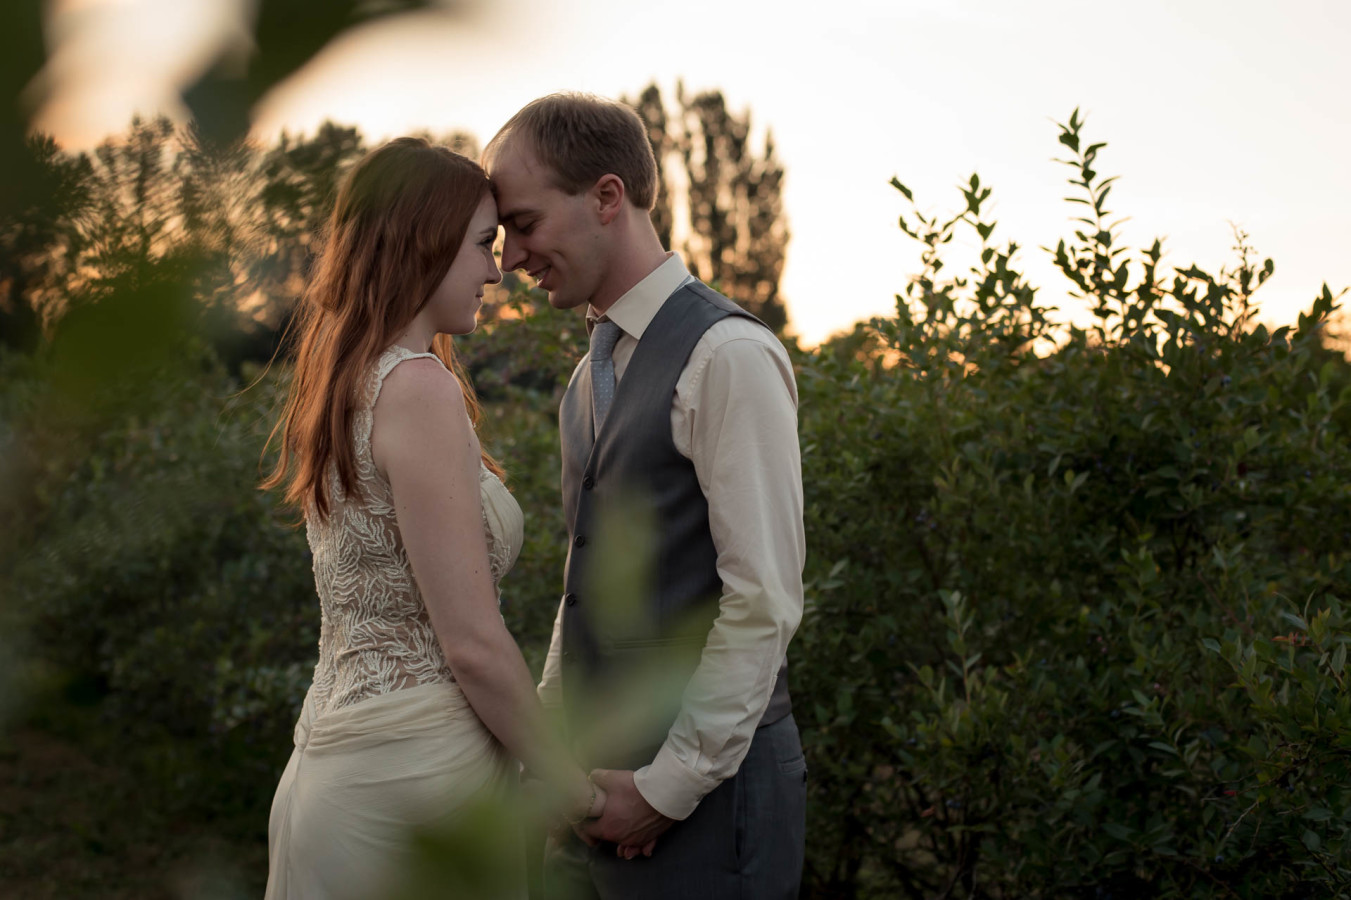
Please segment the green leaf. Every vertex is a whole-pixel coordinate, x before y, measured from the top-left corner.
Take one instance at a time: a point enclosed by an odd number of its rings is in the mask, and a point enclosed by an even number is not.
[[[1283,611],[1280,616],[1293,625],[1301,631],[1308,631],[1309,627],[1303,618],[1296,614],[1287,611]]]

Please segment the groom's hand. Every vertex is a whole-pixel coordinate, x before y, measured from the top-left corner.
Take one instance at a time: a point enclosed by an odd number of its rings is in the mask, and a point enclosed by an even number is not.
[[[616,843],[618,855],[631,859],[640,852],[650,857],[657,839],[676,821],[663,815],[650,806],[636,788],[632,770],[595,770],[590,774],[594,783],[605,790],[607,797],[601,817],[581,823],[577,829],[578,836],[592,847],[603,840]]]

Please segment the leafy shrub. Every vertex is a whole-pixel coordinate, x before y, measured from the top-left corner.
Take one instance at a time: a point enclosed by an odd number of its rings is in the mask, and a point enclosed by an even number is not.
[[[810,552],[808,617],[795,644],[794,686],[813,773],[807,894],[811,896],[1114,897],[1344,896],[1351,884],[1347,855],[1351,736],[1344,668],[1348,635],[1338,596],[1351,572],[1345,550],[1351,533],[1348,367],[1322,344],[1334,298],[1326,288],[1297,326],[1271,331],[1253,321],[1252,294],[1273,268],[1253,265],[1241,238],[1238,268],[1212,276],[1193,266],[1164,279],[1159,244],[1140,254],[1119,246],[1105,203],[1111,181],[1094,171],[1101,144],[1083,146],[1078,112],[1060,131],[1084,211],[1074,237],[1053,250],[1059,269],[1097,312],[1097,325],[1069,329],[1048,352],[1055,326],[1016,267],[1016,244],[997,245],[982,211],[991,191],[972,176],[961,212],[948,220],[916,213],[900,227],[923,244],[923,271],[909,283],[892,319],[878,320],[799,362]],[[962,228],[980,240],[980,260],[966,277],[946,277],[941,254]]]
[[[1240,243],[1238,266],[1213,276],[1193,266],[1165,277],[1158,243],[1142,253],[1119,246],[1095,167],[1102,145],[1082,146],[1077,114],[1062,130],[1085,212],[1074,236],[1051,251],[1072,288],[1099,312],[1095,327],[1060,330],[1018,269],[1016,245],[997,245],[983,212],[990,190],[972,177],[961,214],[945,219],[912,213],[901,226],[924,246],[923,268],[898,299],[897,313],[795,358],[798,367],[809,551],[807,615],[793,647],[792,687],[812,771],[806,897],[1290,897],[1346,895],[1350,776],[1344,597],[1351,532],[1348,365],[1323,345],[1335,299],[1327,289],[1297,325],[1272,331],[1254,322],[1253,293],[1272,271]],[[123,308],[32,355],[0,354],[0,495],[3,640],[94,702],[118,760],[141,771],[151,804],[216,821],[233,812],[238,828],[257,840],[316,654],[318,613],[303,533],[256,486],[263,443],[287,376],[279,367],[245,392],[182,315],[160,302],[147,315],[171,324],[152,349],[106,340]],[[485,403],[484,432],[526,514],[526,547],[504,586],[504,615],[536,670],[547,646],[567,546],[558,502],[557,399],[586,341],[580,320],[521,292],[459,345]],[[979,238],[979,263],[963,277],[946,275],[942,255],[963,228]]]
[[[159,369],[153,377],[118,383],[87,398],[95,420],[76,423],[53,412],[57,402],[48,372],[35,371],[31,383],[42,400],[23,429],[26,449],[67,447],[41,459],[31,487],[25,546],[13,548],[5,593],[16,601],[11,612],[28,628],[35,657],[93,698],[102,697],[101,712],[127,742],[129,761],[148,767],[148,784],[177,789],[191,784],[195,801],[207,807],[237,804],[236,788],[273,772],[293,724],[293,713],[310,679],[304,658],[313,655],[318,633],[304,538],[256,488],[261,439],[266,433],[261,403],[230,404],[233,384],[203,353],[189,365]],[[138,394],[132,406],[121,403],[124,389]]]
[[[63,365],[62,337],[43,355],[0,357],[6,388],[0,395],[0,440],[8,444],[5,507],[16,526],[2,546],[8,632],[26,634],[25,653],[38,666],[99,707],[126,765],[138,769],[174,808],[214,815],[232,809],[260,824],[290,747],[291,733],[316,660],[319,619],[308,546],[295,514],[255,487],[270,464],[262,452],[290,374],[279,365],[246,390],[224,370],[206,344],[188,333],[171,360],[156,354],[148,367],[133,364],[147,349],[136,344],[72,386]],[[579,324],[524,293],[511,301],[506,314],[520,320],[464,339],[462,352],[484,395],[488,444],[508,464],[508,479],[525,511],[527,541],[516,568],[504,583],[503,612],[537,672],[542,665],[560,592],[566,535],[559,504],[555,403],[586,338]],[[108,303],[145,302],[133,291]]]

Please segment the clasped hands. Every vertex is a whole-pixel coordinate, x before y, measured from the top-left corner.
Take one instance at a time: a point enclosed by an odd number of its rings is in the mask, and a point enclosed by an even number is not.
[[[603,797],[603,801],[593,805],[589,816],[571,825],[578,838],[593,848],[604,842],[615,842],[617,855],[625,859],[632,859],[640,854],[650,857],[659,838],[675,821],[658,812],[650,805],[636,788],[633,771],[596,769],[590,773],[590,779]]]

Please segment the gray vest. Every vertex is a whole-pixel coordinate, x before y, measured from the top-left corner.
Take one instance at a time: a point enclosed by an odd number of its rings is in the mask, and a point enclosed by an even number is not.
[[[566,567],[562,631],[562,684],[565,706],[574,722],[583,721],[602,736],[578,748],[585,766],[632,769],[651,762],[679,711],[681,694],[693,672],[717,613],[723,585],[716,569],[717,552],[710,533],[707,504],[691,461],[680,454],[673,443],[670,414],[676,383],[695,345],[710,326],[729,315],[755,318],[703,284],[693,280],[671,295],[646,329],[620,381],[602,432],[594,440],[589,366],[581,366],[561,403],[562,494],[570,544]],[[791,712],[784,662],[760,726],[771,724]],[[623,722],[597,723],[621,708],[631,716]]]

